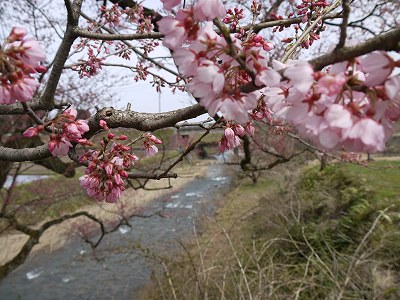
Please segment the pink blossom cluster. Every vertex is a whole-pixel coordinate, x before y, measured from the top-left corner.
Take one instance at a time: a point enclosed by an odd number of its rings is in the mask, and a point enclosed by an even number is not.
[[[219,110],[226,120],[232,120],[243,125],[248,119],[248,111],[254,108],[257,103],[257,95],[253,93],[247,94],[240,91],[239,86],[254,80],[255,84],[261,86],[274,86],[279,84],[281,77],[278,72],[268,66],[269,60],[269,55],[267,51],[273,49],[273,45],[265,41],[261,36],[253,34],[247,35],[242,34],[230,35],[231,43],[227,43],[226,39],[216,33],[211,22],[206,22],[204,26],[200,26],[200,21],[207,21],[225,16],[225,11],[222,4],[219,0],[197,1],[193,7],[187,9],[179,10],[175,17],[169,16],[164,18],[158,22],[161,32],[165,34],[163,44],[173,50],[173,57],[180,73],[191,80],[187,87],[192,94],[199,99],[201,105],[207,108],[210,115],[215,115]],[[213,9],[206,17],[203,12]],[[239,60],[232,57],[241,57]]]
[[[302,23],[306,23],[313,16],[321,14],[324,8],[329,6],[330,5],[328,1],[302,0],[302,3],[296,6],[298,10],[297,15],[301,16],[302,18]]]
[[[114,4],[111,8],[107,8],[107,7],[102,5],[100,8],[102,21],[103,24],[108,25],[112,27],[116,27],[119,26],[122,13],[120,9],[118,4]]]
[[[42,125],[28,128],[23,134],[26,137],[31,137],[35,136],[46,127],[50,128],[52,132],[50,136],[50,140],[48,144],[48,149],[53,156],[66,156],[73,145],[71,143],[78,143],[84,145],[91,145],[91,142],[84,138],[83,139],[83,134],[89,130],[88,121],[80,119],[76,120],[77,112],[73,107],[70,107],[50,121]]]
[[[223,23],[228,24],[230,24],[229,27],[231,31],[235,31],[241,19],[242,20],[244,17],[244,9],[241,9],[236,7],[233,9],[228,9],[226,13],[227,13],[227,16],[222,19]]]
[[[82,38],[78,43],[73,46],[77,49],[85,49],[88,57],[80,60],[71,66],[71,69],[78,72],[80,77],[91,77],[97,75],[101,70],[106,59],[113,55],[115,55],[127,60],[131,59],[132,50],[123,43],[116,41],[104,41]],[[138,4],[131,8],[121,9],[117,3],[109,7],[101,6],[101,15],[97,22],[93,21],[88,22],[89,26],[85,29],[93,32],[101,32],[101,28],[105,26],[118,27],[124,31],[133,30],[140,34],[152,31],[154,27],[151,16],[145,16],[143,6]],[[159,44],[158,40],[144,39],[139,41],[143,51],[143,55],[147,55],[155,49]],[[145,60],[140,60],[141,64],[138,68],[138,73],[144,70],[140,68],[144,64]],[[140,76],[136,78],[143,78],[147,78]]]
[[[265,90],[267,102],[271,102],[271,106],[278,103],[279,115],[295,126],[301,135],[310,139],[324,148],[329,150],[342,148],[348,151],[361,152],[371,152],[383,151],[386,143],[392,132],[394,123],[400,119],[400,75],[389,77],[395,67],[400,65],[384,52],[374,52],[356,59],[352,62],[344,62],[333,65],[324,72],[314,72],[312,66],[303,61],[290,61],[287,65],[281,66],[284,75],[288,80],[282,82],[281,88]]]
[[[143,139],[142,148],[144,149],[145,153],[146,156],[150,157],[156,155],[158,152],[157,144],[162,144],[162,141],[152,134],[151,133],[147,133],[143,135]]]
[[[296,6],[297,10],[296,13],[289,13],[288,18],[296,17],[301,19],[301,21],[296,23],[283,25],[278,26],[274,27],[273,32],[282,31],[286,28],[293,26],[295,33],[293,37],[287,37],[281,40],[282,42],[287,43],[292,43],[297,37],[302,35],[300,31],[304,30],[302,23],[306,23],[315,18],[321,15],[325,8],[330,5],[328,1],[310,0],[302,0],[302,3]],[[301,44],[302,48],[308,49],[315,41],[320,39],[320,33],[326,29],[326,27],[322,21],[319,21],[315,27],[310,31],[307,37],[303,40]],[[273,19],[280,20],[284,20],[283,16],[277,15],[272,12],[271,16]]]
[[[138,157],[130,153],[131,148],[116,141],[117,140],[125,140],[129,137],[125,135],[116,136],[110,132],[101,142],[101,151],[90,150],[83,155],[80,159],[81,163],[86,163],[87,167],[85,170],[85,174],[79,178],[81,186],[85,189],[89,197],[93,198],[100,202],[105,201],[109,203],[116,203],[125,189],[123,178],[128,178],[128,174],[125,169],[130,168],[138,158]],[[102,124],[103,126],[108,128],[106,124]],[[109,150],[107,145],[111,145]]]
[[[97,75],[102,68],[102,66],[104,59],[95,57],[96,56],[89,56],[89,58],[86,62],[82,60],[80,64],[72,67],[72,69],[78,72],[80,78],[87,77],[91,77]]]
[[[17,101],[26,102],[31,100],[40,83],[32,75],[39,73],[45,72],[46,68],[39,63],[45,59],[45,53],[38,41],[33,38],[27,36],[27,31],[25,28],[13,27],[11,32],[4,43],[0,48],[0,104],[11,104]]]
[[[254,127],[250,122],[247,123],[245,128],[239,124],[237,124],[233,122],[228,122],[226,126],[224,133],[218,145],[220,152],[225,152],[226,150],[230,150],[235,148],[239,146],[240,144],[240,138],[246,135],[247,132],[251,137],[254,133],[255,128]]]

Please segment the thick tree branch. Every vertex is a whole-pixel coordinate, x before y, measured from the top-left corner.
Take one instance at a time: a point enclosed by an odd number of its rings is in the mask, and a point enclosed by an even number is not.
[[[77,0],[73,2],[72,6],[70,6],[68,0],[66,3],[68,14],[68,20],[65,34],[53,62],[53,66],[46,85],[45,89],[40,97],[39,102],[43,104],[47,109],[52,109],[54,106],[54,96],[62,73],[65,63],[68,58],[70,50],[74,42],[77,37],[73,32],[73,28],[78,25],[78,20],[80,15],[82,0]]]
[[[17,149],[4,147],[0,146],[0,160],[11,161],[16,162],[27,161],[31,161],[42,160],[44,159],[52,156],[50,152],[49,153],[47,143],[46,145],[42,145],[35,148],[29,148]]]
[[[164,113],[140,113],[127,110],[123,111],[112,108],[103,108],[93,116],[89,120],[90,131],[86,133],[85,137],[89,138],[102,129],[99,125],[100,119],[105,120],[110,128],[116,128],[120,127],[136,129],[142,131],[152,131],[167,127],[174,127],[176,123],[196,117],[206,113],[206,109],[198,104],[192,106]],[[42,145],[35,148],[31,148],[17,149],[0,146],[0,160],[17,162],[24,161],[32,161],[41,160],[52,156],[48,150],[47,145]],[[169,177],[174,177],[175,175],[169,175]]]
[[[105,120],[109,128],[115,128],[120,127],[137,129],[141,131],[152,131],[167,127],[173,127],[178,122],[197,117],[206,112],[205,108],[198,104],[192,106],[176,110],[163,113],[142,113],[126,110],[118,110],[111,107],[102,109],[89,119],[90,130],[85,136],[91,136],[96,132],[102,129],[99,125],[99,120]]]
[[[396,51],[400,51],[400,28],[397,28],[388,32],[372,38],[355,46],[350,47],[346,47],[332,51],[332,52],[318,57],[309,61],[313,66],[315,70],[320,70],[324,67],[335,63],[351,59],[377,50]]]

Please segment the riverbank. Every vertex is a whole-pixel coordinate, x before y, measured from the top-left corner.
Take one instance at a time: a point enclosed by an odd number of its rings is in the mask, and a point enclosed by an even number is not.
[[[121,215],[127,218],[136,213],[140,215],[140,209],[154,199],[159,198],[178,191],[184,186],[196,178],[200,178],[206,175],[208,165],[217,162],[213,160],[204,160],[189,164],[183,164],[174,170],[180,176],[175,179],[164,179],[157,181],[153,181],[146,185],[147,190],[139,190],[127,189],[118,205],[85,201],[84,203],[91,203],[78,208],[77,211],[86,211],[102,221],[105,225],[116,224],[121,220]],[[37,252],[42,251],[49,253],[64,246],[70,238],[74,237],[82,227],[88,227],[93,231],[99,232],[97,224],[84,217],[80,217],[68,220],[57,225],[53,226],[44,233],[40,239],[39,244],[34,247],[31,255],[35,255]],[[14,230],[9,230],[0,236],[0,244],[7,247],[0,247],[0,266],[12,259],[29,237]],[[48,217],[32,228],[36,227],[52,218]],[[42,185],[46,185],[46,180],[41,180]],[[171,184],[173,188],[166,188]],[[78,178],[73,179],[78,180]]]
[[[369,168],[348,164],[332,164],[320,173],[317,167],[308,167],[302,171],[297,168],[276,168],[261,178],[257,184],[253,184],[247,179],[239,180],[214,218],[209,218],[197,238],[184,246],[185,252],[165,267],[166,271],[143,291],[140,299],[275,299],[348,299],[398,299],[400,295],[399,281],[400,275],[400,231],[398,227],[400,220],[400,189],[397,184],[400,173],[400,161],[376,161],[369,164]]]

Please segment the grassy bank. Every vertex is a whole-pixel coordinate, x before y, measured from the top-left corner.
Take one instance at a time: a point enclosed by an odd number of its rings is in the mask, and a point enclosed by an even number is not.
[[[400,269],[400,192],[398,182],[400,175],[400,162],[379,161],[370,164],[368,168],[360,166],[339,164],[330,166],[321,172],[314,168],[298,172],[288,169],[280,169],[264,177],[255,185],[244,180],[239,180],[234,191],[230,194],[214,219],[208,221],[192,244],[186,245],[181,257],[171,260],[165,259],[165,273],[143,292],[143,299],[252,299],[398,299],[400,295],[399,281]]]

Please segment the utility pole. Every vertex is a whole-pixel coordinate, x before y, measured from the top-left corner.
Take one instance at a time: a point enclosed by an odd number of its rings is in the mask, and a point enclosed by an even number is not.
[[[158,97],[159,95],[158,100],[158,112],[161,113],[161,90],[160,90],[159,94]]]

